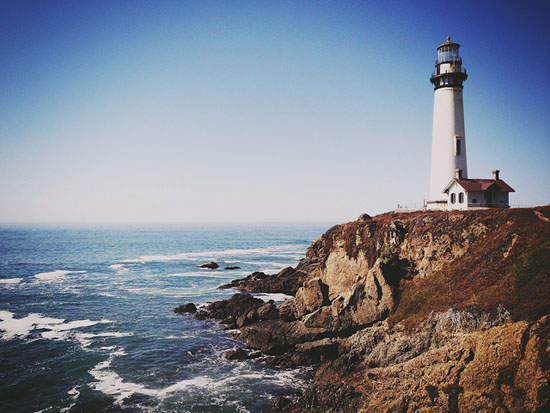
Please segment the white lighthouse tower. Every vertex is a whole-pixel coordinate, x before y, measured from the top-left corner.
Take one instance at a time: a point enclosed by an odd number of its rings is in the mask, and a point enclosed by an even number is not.
[[[446,209],[448,196],[444,191],[446,187],[455,176],[455,171],[460,171],[460,178],[467,179],[467,165],[464,122],[463,101],[463,83],[467,77],[466,71],[462,67],[462,61],[459,55],[460,45],[451,41],[450,37],[446,37],[446,42],[437,47],[438,53],[434,71],[430,79],[434,87],[434,102],[430,184],[429,200],[426,205],[430,209]]]

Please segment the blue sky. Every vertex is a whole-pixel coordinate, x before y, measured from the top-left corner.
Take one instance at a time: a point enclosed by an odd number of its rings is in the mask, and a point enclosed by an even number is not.
[[[438,1],[310,1],[182,1],[178,2],[114,1],[1,1],[0,6],[0,221],[347,221],[364,212],[378,214],[399,205],[420,205],[428,194],[433,95],[429,79],[436,56],[436,47],[449,35],[461,45],[463,64],[470,75],[463,88],[469,177],[488,178],[492,169],[499,168],[503,179],[516,189],[510,203],[524,205],[548,204],[550,197],[550,83],[547,76],[550,59],[549,1],[523,2],[483,1],[442,2]]]

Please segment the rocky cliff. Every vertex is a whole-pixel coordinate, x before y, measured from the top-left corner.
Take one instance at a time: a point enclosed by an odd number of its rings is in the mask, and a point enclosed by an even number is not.
[[[491,210],[460,212],[420,212],[405,214],[388,213],[372,218],[364,214],[359,220],[331,228],[312,244],[298,267],[271,276],[257,274],[231,284],[243,290],[295,293],[295,297],[276,307],[238,295],[229,302],[215,303],[197,316],[217,318],[233,328],[239,327],[238,337],[250,349],[262,351],[266,363],[283,366],[317,365],[313,386],[296,401],[278,399],[272,410],[294,412],[327,411],[427,411],[547,411],[550,404],[550,206],[530,209]]]

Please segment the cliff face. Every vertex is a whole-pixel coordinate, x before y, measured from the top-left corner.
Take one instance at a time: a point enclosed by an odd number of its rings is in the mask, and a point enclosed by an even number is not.
[[[476,303],[489,312],[494,312],[500,303],[509,309],[514,319],[535,319],[550,312],[550,301],[540,295],[540,291],[550,291],[550,237],[549,206],[532,209],[489,210],[461,212],[422,212],[407,214],[386,214],[333,227],[312,244],[297,269],[319,278],[327,285],[332,303],[344,302],[350,294],[359,292],[374,303],[383,303],[379,313],[384,316],[391,312],[389,320],[393,323],[403,321],[409,325],[414,324],[431,311]],[[375,285],[377,294],[373,294]]]
[[[267,286],[274,293],[280,288],[296,295],[278,306],[255,304],[220,312],[229,305],[215,303],[199,316],[218,318],[233,328],[239,328],[238,338],[251,349],[261,350],[266,363],[280,366],[317,365],[313,386],[295,403],[278,398],[272,410],[289,412],[330,411],[450,412],[457,411],[550,411],[550,206],[531,209],[492,210],[461,212],[421,212],[406,214],[385,214],[333,227],[312,244],[296,269],[286,269],[275,275],[257,274],[230,284],[249,291],[258,291]],[[248,300],[237,296],[232,301],[241,303]]]

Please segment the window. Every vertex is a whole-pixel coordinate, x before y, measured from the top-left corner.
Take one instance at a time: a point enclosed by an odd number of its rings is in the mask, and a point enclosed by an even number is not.
[[[463,203],[464,201],[464,194],[465,193],[461,192],[459,194],[459,203]]]
[[[473,198],[472,203],[477,203],[478,202],[476,198]]]
[[[461,155],[462,155],[461,139],[457,137],[456,140],[456,155],[460,156]]]
[[[451,204],[455,204],[456,200],[456,195],[455,193],[451,193],[451,198],[450,196]]]

